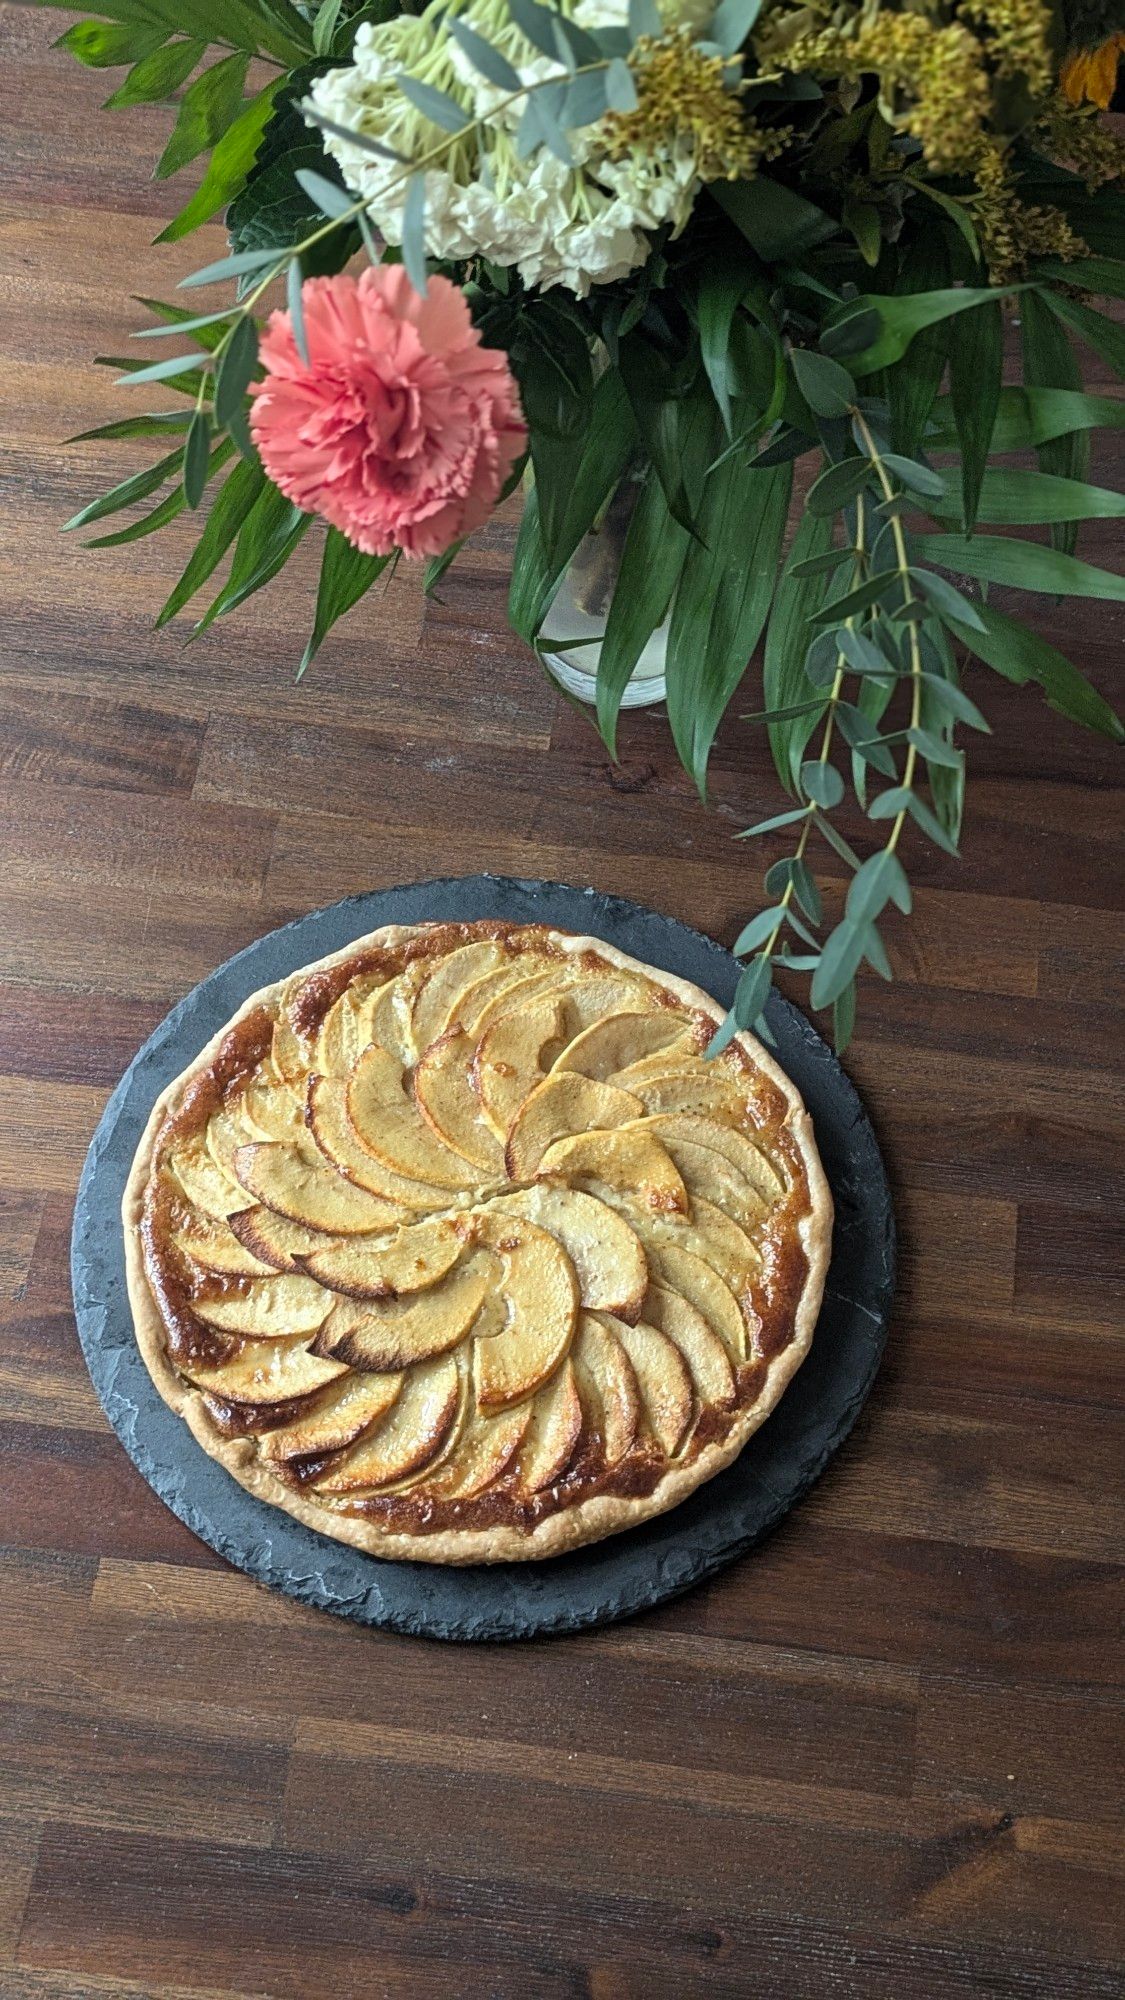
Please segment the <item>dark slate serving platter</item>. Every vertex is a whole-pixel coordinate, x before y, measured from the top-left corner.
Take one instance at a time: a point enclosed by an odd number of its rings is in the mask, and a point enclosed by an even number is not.
[[[120,1205],[132,1158],[154,1101],[252,992],[386,924],[431,919],[540,921],[599,938],[699,985],[727,1006],[741,969],[728,952],[685,926],[631,902],[559,884],[482,875],[414,884],[352,897],[294,922],[252,944],[204,980],[169,1014],[134,1060],[108,1103],[87,1157],[78,1194],[72,1245],[72,1276],[80,1339],[95,1389],[115,1432],[148,1484],[196,1535],[250,1576],[307,1603],[370,1625],[446,1640],[514,1639],[575,1630],[623,1618],[681,1593],[753,1547],[809,1488],[847,1435],[871,1387],[885,1343],[894,1282],[894,1218],[885,1169],[864,1108],[832,1052],[796,1008],[773,994],[768,1013],[780,1060],[806,1100],[836,1204],[835,1245],[812,1351],[776,1410],[733,1465],[668,1514],[613,1538],[548,1561],[463,1568],[383,1561],[333,1542],[246,1493],[200,1446],[157,1394],[136,1346],[126,1288]]]

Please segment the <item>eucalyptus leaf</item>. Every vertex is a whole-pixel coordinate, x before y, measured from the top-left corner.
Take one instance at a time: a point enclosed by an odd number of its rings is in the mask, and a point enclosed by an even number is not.
[[[814,1009],[821,1009],[833,1003],[854,978],[864,955],[864,928],[845,917],[830,934],[822,949],[820,961],[811,983],[810,1000]]]
[[[503,54],[466,22],[453,15],[446,15],[445,22],[448,32],[461,48],[478,72],[497,87],[514,92],[520,89],[520,78],[518,72]]]
[[[805,506],[810,513],[821,515],[831,515],[847,505],[864,489],[872,477],[872,468],[866,459],[855,456],[828,466],[814,482],[806,497]]]
[[[405,70],[397,70],[393,79],[398,88],[429,122],[450,133],[459,133],[473,122],[471,113],[446,92],[415,77]]]
[[[921,727],[909,727],[906,732],[906,740],[922,753],[928,762],[956,770],[962,767],[964,760],[963,753],[955,750],[932,732]]]
[[[908,914],[912,905],[910,886],[900,861],[889,849],[884,848],[870,857],[862,864],[849,886],[846,902],[846,915],[861,927],[874,922],[888,903],[893,901],[902,912]]]
[[[739,833],[736,838],[745,839],[779,830],[797,822],[805,820],[808,816],[807,807],[799,806],[766,819]]]
[[[769,959],[763,955],[755,959],[743,970],[736,990],[733,1011],[738,1027],[744,1031],[753,1027],[762,1013],[772,985],[772,967]]]
[[[295,179],[317,209],[327,218],[336,219],[346,215],[350,216],[355,207],[355,197],[337,184],[329,180],[322,174],[306,168],[298,168],[295,172]]]
[[[762,0],[720,0],[710,24],[708,35],[723,54],[732,55],[742,48],[761,11]]]
[[[850,374],[839,362],[813,350],[794,349],[790,355],[791,366],[802,394],[815,414],[828,418],[848,416],[856,401],[857,390]]]
[[[310,360],[303,308],[303,274],[300,256],[295,254],[290,263],[287,275],[287,303],[295,346],[302,361],[308,368]]]
[[[402,218],[402,261],[411,283],[419,296],[425,296],[428,289],[428,275],[426,257],[426,190],[424,173],[415,173],[408,183]]]
[[[844,780],[840,773],[832,764],[819,760],[813,760],[802,763],[800,775],[802,788],[806,796],[822,809],[828,810],[838,805],[844,797]]]
[[[775,931],[785,922],[785,909],[779,905],[764,909],[744,927],[732,947],[733,955],[741,957],[752,952],[772,937]]]
[[[946,619],[955,618],[964,625],[983,632],[984,628],[977,607],[946,578],[913,566],[910,572],[911,578],[940,615]]]
[[[215,384],[214,407],[216,423],[226,429],[232,415],[240,408],[258,363],[258,331],[252,318],[244,316],[237,323],[220,360]]]
[[[210,417],[205,408],[197,408],[188,432],[184,452],[183,481],[185,499],[189,508],[194,510],[199,506],[208,479],[211,436]]]

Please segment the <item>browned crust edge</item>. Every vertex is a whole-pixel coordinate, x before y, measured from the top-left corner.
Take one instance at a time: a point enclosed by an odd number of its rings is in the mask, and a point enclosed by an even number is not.
[[[373,1522],[333,1513],[292,1490],[271,1471],[249,1439],[224,1439],[216,1432],[199,1391],[183,1380],[168,1356],[164,1326],[144,1271],[140,1224],[157,1135],[167,1115],[194,1077],[205,1069],[232,1028],[255,1009],[271,1005],[290,980],[334,965],[369,947],[395,947],[423,934],[433,925],[383,927],[253,994],[155,1103],[133,1161],[122,1203],[128,1292],[139,1350],[162,1399],[185,1421],[198,1442],[245,1489],[328,1537],[379,1557],[455,1565],[542,1559],[603,1538],[669,1510],[732,1462],[771,1412],[809,1351],[822,1298],[831,1249],[833,1203],[814,1140],[812,1122],[794,1085],[757,1039],[744,1031],[734,1038],[758,1068],[782,1093],[789,1107],[783,1125],[793,1136],[808,1178],[810,1207],[797,1226],[808,1269],[795,1314],[792,1340],[769,1364],[761,1394],[740,1416],[725,1438],[705,1447],[689,1465],[671,1468],[650,1493],[639,1497],[595,1496],[538,1522],[527,1532],[504,1526],[445,1530],[426,1535],[390,1531]],[[699,987],[623,953],[600,939],[553,931],[548,934],[567,952],[596,951],[616,966],[656,979],[687,1004],[719,1024],[725,1011]]]

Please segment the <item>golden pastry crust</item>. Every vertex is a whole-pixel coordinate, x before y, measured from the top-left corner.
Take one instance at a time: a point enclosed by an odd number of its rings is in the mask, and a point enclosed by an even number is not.
[[[483,923],[386,927],[253,996],[156,1103],[134,1160],[123,1203],[128,1285],[139,1347],[160,1394],[241,1486],[328,1536],[384,1557],[457,1564],[543,1558],[665,1512],[730,1463],[775,1405],[810,1347],[829,1257],[833,1209],[806,1112],[792,1084],[754,1037],[741,1033],[712,1064],[699,1056],[724,1011],[699,989],[596,940],[534,926]]]

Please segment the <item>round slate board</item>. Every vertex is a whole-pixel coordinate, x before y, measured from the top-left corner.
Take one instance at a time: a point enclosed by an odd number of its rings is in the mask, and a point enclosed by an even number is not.
[[[126,1287],[120,1205],[129,1169],[153,1102],[251,993],[387,923],[499,918],[548,924],[601,938],[644,961],[684,977],[729,1006],[741,968],[713,941],[631,902],[563,885],[482,875],[409,885],[347,899],[263,937],[210,975],[170,1013],[135,1059],[110,1099],[89,1151],[78,1194],[72,1246],[72,1282],[83,1351],[100,1401],[121,1442],[149,1485],[196,1535],[246,1573],[305,1602],[361,1622],[417,1635],[456,1640],[510,1639],[570,1631],[615,1620],[673,1597],[722,1567],[763,1537],[815,1480],[852,1425],[873,1381],[885,1342],[894,1278],[894,1220],[885,1170],[864,1108],[832,1053],[797,1009],[773,994],[768,1013],[780,1060],[805,1098],[836,1204],[834,1246],[822,1310],[810,1354],[776,1410],[733,1465],[668,1514],[568,1555],[540,1562],[459,1568],[383,1561],[331,1541],[247,1493],[206,1453],[159,1397],[136,1347]]]

